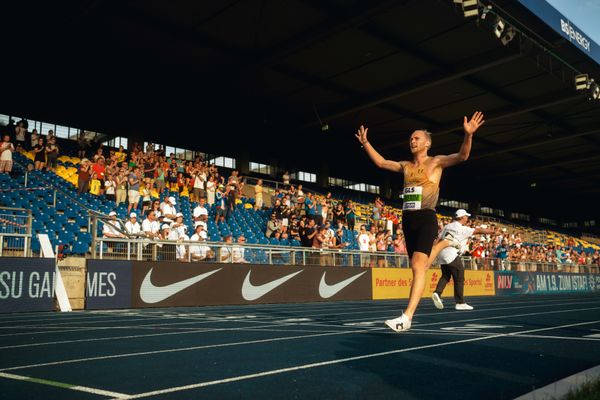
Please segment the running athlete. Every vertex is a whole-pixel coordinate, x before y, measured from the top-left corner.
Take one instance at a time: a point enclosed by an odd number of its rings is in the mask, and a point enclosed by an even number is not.
[[[425,130],[415,130],[410,137],[410,150],[413,156],[413,161],[395,161],[387,160],[378,153],[368,141],[367,136],[368,128],[361,126],[355,135],[367,152],[372,161],[380,168],[399,173],[403,172],[404,177],[402,226],[413,275],[413,279],[408,306],[400,317],[385,321],[386,325],[397,332],[410,330],[412,319],[423,293],[425,287],[426,271],[431,263],[442,249],[451,245],[455,246],[460,245],[450,236],[441,240],[433,247],[438,231],[437,217],[435,210],[439,195],[439,185],[443,169],[460,163],[468,159],[472,143],[472,136],[484,122],[484,115],[477,110],[469,121],[465,115],[463,122],[465,136],[459,152],[449,155],[428,156],[428,152],[432,144],[431,134]]]

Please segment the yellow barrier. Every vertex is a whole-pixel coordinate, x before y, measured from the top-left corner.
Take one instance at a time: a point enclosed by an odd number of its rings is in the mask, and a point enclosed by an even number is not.
[[[404,299],[409,297],[411,282],[412,284],[412,271],[408,269],[374,268],[372,272],[372,288],[374,300],[385,299]],[[464,292],[465,296],[491,296],[495,295],[494,277],[492,271],[477,271],[465,270],[465,288]],[[423,297],[428,297],[432,295],[441,276],[441,269],[429,269],[426,275],[426,285]],[[453,295],[453,280],[446,287],[442,295],[452,297]]]

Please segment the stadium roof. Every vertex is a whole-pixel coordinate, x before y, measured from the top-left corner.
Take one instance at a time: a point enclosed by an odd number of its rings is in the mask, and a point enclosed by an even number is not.
[[[484,21],[464,17],[461,8],[449,0],[348,1],[344,0],[123,1],[113,2],[99,0],[42,3],[14,2],[4,14],[2,32],[5,43],[3,95],[0,100],[1,112],[10,112],[124,136],[142,137],[166,144],[221,154],[251,153],[251,159],[314,171],[326,165],[331,176],[377,184],[388,178],[397,187],[402,178],[374,169],[352,135],[361,123],[368,125],[371,143],[388,159],[409,158],[407,140],[413,129],[426,128],[433,133],[433,155],[458,151],[462,138],[462,117],[482,109],[488,122],[476,136],[470,161],[445,173],[442,196],[462,200],[478,199],[484,205],[528,212],[551,217],[580,218],[597,213],[597,200],[600,196],[600,102],[589,101],[587,93],[574,91],[574,70],[600,78],[600,67],[516,1],[498,1]],[[492,32],[496,12],[523,32],[505,46]],[[328,124],[330,130],[322,131],[321,124]]]

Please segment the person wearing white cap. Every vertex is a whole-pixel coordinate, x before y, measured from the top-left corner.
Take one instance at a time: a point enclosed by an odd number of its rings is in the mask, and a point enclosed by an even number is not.
[[[202,225],[198,225],[195,230],[195,232],[190,239],[193,242],[198,242],[200,243],[190,246],[191,259],[195,261],[203,261],[209,259],[213,259],[215,255],[214,251],[210,247],[206,245],[207,234]]]
[[[137,234],[141,232],[141,228],[139,223],[137,221],[137,214],[135,213],[131,213],[129,217],[130,217],[128,221],[125,223],[125,227],[128,233],[131,234]]]
[[[108,238],[123,238],[126,236],[119,230],[122,230],[121,222],[117,218],[117,214],[114,210],[109,213],[110,220],[103,224],[103,237]]]
[[[179,237],[182,237],[186,235],[187,230],[187,226],[184,224],[183,219],[183,214],[181,213],[177,213],[176,216],[175,221],[171,223],[171,229],[176,231],[178,233]]]
[[[443,170],[465,161],[469,158],[474,134],[484,122],[483,113],[476,111],[470,120],[465,115],[463,119],[464,138],[459,151],[454,154],[430,156],[428,153],[432,145],[431,133],[423,129],[415,130],[410,137],[409,142],[412,160],[395,161],[386,159],[376,151],[367,138],[368,129],[361,125],[355,136],[370,158],[377,167],[403,175],[403,204],[402,225],[413,276],[408,305],[399,317],[387,320],[384,323],[395,332],[402,332],[410,329],[413,317],[420,301],[426,285],[426,272],[438,252],[453,242],[444,237],[433,247],[438,232],[436,208],[439,197],[439,188]]]
[[[205,199],[200,197],[198,206],[194,208],[193,213],[194,224],[196,227],[199,223],[204,222],[204,224],[206,224],[205,220],[207,219],[208,215],[208,211],[206,207],[205,206]],[[206,225],[205,228],[206,230]]]
[[[174,197],[167,197],[169,198],[165,199],[165,203],[161,206],[161,211],[163,216],[172,220],[174,220],[176,217],[177,212],[175,208],[176,202],[176,201]]]
[[[493,234],[495,230],[480,228],[471,228],[465,225],[471,215],[465,209],[460,209],[455,212],[454,221],[445,226],[440,233],[440,238],[444,238],[449,234],[461,244],[460,250],[454,247],[447,247],[439,252],[438,259],[441,264],[442,275],[432,296],[432,299],[436,308],[440,309],[444,308],[443,302],[441,296],[448,282],[453,278],[454,284],[454,288],[455,310],[470,310],[474,309],[464,301],[464,267],[460,256],[467,250],[467,241],[471,236],[479,234]]]

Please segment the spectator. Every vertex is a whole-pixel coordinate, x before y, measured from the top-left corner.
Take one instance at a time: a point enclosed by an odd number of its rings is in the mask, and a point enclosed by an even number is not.
[[[216,203],[217,205],[216,210],[217,210],[216,214],[216,218],[215,222],[217,222],[221,219],[223,220],[227,219],[229,211],[228,199],[229,189],[228,187],[226,191],[224,185],[220,184],[218,187],[216,194]]]
[[[190,246],[191,259],[195,261],[204,261],[209,259],[213,259],[215,255],[213,250],[208,246],[206,245],[206,241],[207,235],[202,225],[197,225],[195,231],[195,232],[190,239],[193,242],[198,242],[200,243]]]
[[[177,212],[177,211],[175,207],[176,205],[176,201],[175,197],[171,196],[166,198],[164,203],[162,204],[161,205],[161,209],[162,215],[166,218],[174,220],[176,218]]]
[[[314,237],[317,233],[315,225],[315,221],[312,219],[307,219],[300,222],[299,234],[301,243],[303,247],[312,247],[312,244]]]
[[[205,205],[205,199],[201,196],[198,206],[194,208],[193,213],[194,225],[196,226],[200,224],[203,224],[205,229],[207,228],[205,220],[207,219],[208,215],[208,211]]]
[[[150,209],[151,205],[151,179],[149,178],[144,178],[144,182],[140,187],[140,195],[142,202],[142,214],[144,214]]]
[[[30,137],[30,142],[31,146],[27,148],[29,150],[33,149],[38,142],[40,136],[38,133],[37,129],[33,129],[33,130]],[[83,158],[85,157],[81,157],[79,158]]]
[[[125,227],[126,231],[131,235],[135,235],[140,233],[141,229],[140,225],[137,221],[137,215],[136,213],[132,213],[128,216],[130,217],[128,221],[126,222]]]
[[[201,199],[205,199],[205,192],[207,177],[206,173],[200,165],[197,169],[193,169],[191,176],[193,181],[193,200],[198,201],[198,203]]]
[[[206,186],[207,202],[209,206],[211,206],[216,203],[215,202],[216,185],[214,176],[212,174],[208,179]]]
[[[259,179],[256,184],[254,188],[255,194],[255,210],[259,210],[262,209],[263,205],[263,180]]]
[[[347,205],[345,211],[346,217],[346,221],[349,230],[354,231],[355,227],[355,218],[356,218],[354,209],[354,205],[350,200]]]
[[[385,253],[377,255],[377,264],[379,268],[387,268],[387,260],[385,254],[387,252],[388,244],[387,246],[389,235],[387,231],[377,232],[376,239],[376,251],[379,253]]]
[[[171,261],[177,259],[177,249],[175,243],[164,243],[158,244],[159,250],[159,259],[162,261]],[[159,239],[164,242],[175,242],[180,238],[176,230],[170,228],[170,225],[166,223],[162,225],[161,230],[159,234]]]
[[[288,190],[290,185],[290,176],[289,171],[285,171],[283,175],[282,174],[282,179],[285,191],[286,190]]]
[[[154,212],[157,219],[161,219],[163,218],[162,213],[160,207],[160,203],[158,200],[154,200],[151,206],[151,210],[149,210]]]
[[[123,228],[120,221],[117,218],[117,214],[114,210],[109,213],[110,220],[103,224],[103,238],[123,238],[126,236],[121,232]]]
[[[164,162],[162,162],[162,158],[159,158],[156,169],[156,178],[154,182],[155,187],[159,194],[163,192],[166,186],[165,183],[165,169]]]
[[[496,248],[495,253],[496,258],[499,260],[500,264],[501,270],[505,270],[510,269],[510,266],[507,261],[509,251],[506,240],[503,240],[501,244]]]
[[[233,246],[232,251],[233,263],[248,263],[250,262],[246,260],[244,256],[245,254],[245,250],[243,246],[245,243],[245,237],[242,235],[240,235],[237,240],[238,245]]]
[[[125,203],[127,200],[127,188],[128,180],[125,174],[125,171],[119,171],[117,176],[115,180],[113,180],[116,186],[116,203],[117,207],[120,203]],[[108,193],[108,188],[107,191]]]
[[[129,185],[128,190],[128,198],[129,202],[128,207],[128,212],[129,214],[133,208],[133,210],[137,209],[140,198],[140,173],[139,168],[136,167],[134,170],[129,173],[128,180]]]
[[[96,161],[92,166],[92,171],[95,176],[100,182],[100,194],[102,194],[104,190],[105,172],[105,161],[104,157],[99,157]]]
[[[88,146],[88,142],[82,130],[79,135],[77,140],[78,148],[78,157],[81,158],[85,158]],[[33,145],[33,134],[32,136],[32,147]]]
[[[10,141],[10,137],[7,133],[3,136],[3,140],[0,144],[0,173],[11,173],[13,164],[12,154],[16,149]]]
[[[171,224],[171,229],[176,231],[178,235],[178,239],[186,236],[187,231],[187,227],[184,222],[183,219],[183,214],[181,213],[177,213],[175,217],[175,221]]]
[[[27,128],[26,128],[24,120],[20,120],[15,128],[15,141],[17,150],[21,150],[25,149],[25,144]]]
[[[344,209],[342,204],[338,203],[335,208],[333,212],[333,221],[335,225],[342,224],[344,224],[346,220],[346,217]]]
[[[279,231],[280,229],[278,222],[276,218],[276,214],[274,213],[270,215],[272,216],[271,217],[267,224],[267,227],[265,235],[268,238],[270,238],[274,232]]]
[[[125,151],[123,146],[121,145],[120,144],[118,151],[114,153],[116,154],[115,155],[117,163],[121,164],[122,163],[126,160],[127,156],[127,154]]]
[[[45,152],[44,139],[40,137],[38,140],[38,142],[34,147],[32,151],[33,151],[34,155],[34,166],[35,170],[41,170],[44,168],[46,160],[45,156]]]
[[[317,211],[314,199],[312,194],[309,192],[306,197],[304,201],[305,211],[308,218],[317,221]]]
[[[366,225],[361,225],[359,234],[357,240],[358,240],[359,250],[366,254],[361,254],[361,267],[368,267],[370,264],[370,255],[367,253],[370,252],[370,243],[371,239],[369,234],[366,229]]]
[[[321,250],[326,247],[326,232],[327,228],[322,224],[318,229],[316,234],[313,239],[312,248]],[[329,265],[327,258],[327,254],[322,252],[313,254],[319,257],[319,265],[324,266]],[[316,264],[316,260],[313,260],[313,263]]]
[[[89,160],[84,158],[81,162],[79,167],[78,182],[78,187],[77,192],[79,196],[83,193],[87,193],[89,189],[89,183],[91,179],[91,169]]]
[[[219,261],[222,263],[231,263],[232,261],[232,250],[231,246],[232,242],[232,236],[227,234],[224,238],[224,244],[225,245],[220,248],[220,252]]]
[[[59,148],[56,142],[56,137],[53,136],[48,138],[47,144],[45,148],[48,170],[55,172],[58,164]]]
[[[112,201],[116,201],[116,182],[112,174],[107,175],[104,185],[105,187],[105,193],[107,200]],[[117,205],[118,207],[118,202]]]

